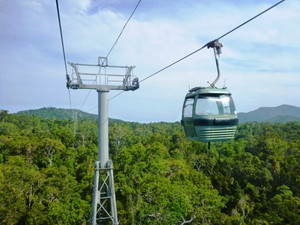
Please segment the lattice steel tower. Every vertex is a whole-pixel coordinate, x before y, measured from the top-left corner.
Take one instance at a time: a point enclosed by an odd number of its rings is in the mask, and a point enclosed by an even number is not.
[[[98,93],[98,159],[95,163],[95,167],[92,202],[91,223],[92,225],[101,224],[106,224],[119,225],[118,221],[117,212],[112,162],[109,158],[108,119],[108,94],[110,90],[125,90],[123,91],[135,90],[139,88],[139,82],[137,77],[133,76],[133,72],[134,66],[109,66],[106,57],[98,57],[98,64],[82,64],[69,62],[68,64],[73,67],[73,71],[71,77],[67,76],[67,87],[74,89],[95,89]],[[120,76],[120,69],[122,73]]]

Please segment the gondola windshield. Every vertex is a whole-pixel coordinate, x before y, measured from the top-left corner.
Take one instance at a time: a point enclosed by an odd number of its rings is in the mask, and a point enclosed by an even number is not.
[[[221,95],[220,96],[216,96],[204,97],[200,96],[197,101],[195,109],[195,113],[198,115],[225,115],[236,114],[236,113],[232,98],[231,96]]]

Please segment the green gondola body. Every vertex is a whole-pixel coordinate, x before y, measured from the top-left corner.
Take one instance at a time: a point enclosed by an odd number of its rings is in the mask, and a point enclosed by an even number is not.
[[[185,99],[182,112],[182,118],[181,122],[184,128],[185,133],[189,140],[206,142],[227,141],[233,139],[237,127],[238,121],[235,106],[230,93],[227,88],[196,87],[190,90]]]

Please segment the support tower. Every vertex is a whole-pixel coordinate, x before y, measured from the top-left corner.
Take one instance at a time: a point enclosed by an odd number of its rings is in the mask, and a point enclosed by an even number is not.
[[[106,57],[98,57],[98,64],[67,63],[73,68],[73,71],[71,77],[67,76],[67,87],[74,89],[95,89],[98,93],[98,158],[95,165],[92,202],[91,225],[109,224],[118,225],[118,222],[115,191],[113,173],[113,165],[111,160],[109,160],[108,117],[108,94],[110,90],[125,90],[123,91],[135,90],[139,88],[139,82],[137,77],[133,76],[133,72],[134,66],[109,66]]]

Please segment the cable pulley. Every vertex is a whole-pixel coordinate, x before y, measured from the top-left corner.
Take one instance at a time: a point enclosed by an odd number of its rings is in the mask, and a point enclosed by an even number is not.
[[[213,40],[215,41],[212,41],[208,43],[207,44],[207,48],[215,48],[217,52],[218,56],[219,55],[222,53],[221,48],[223,47],[222,43],[221,43],[217,40]]]

